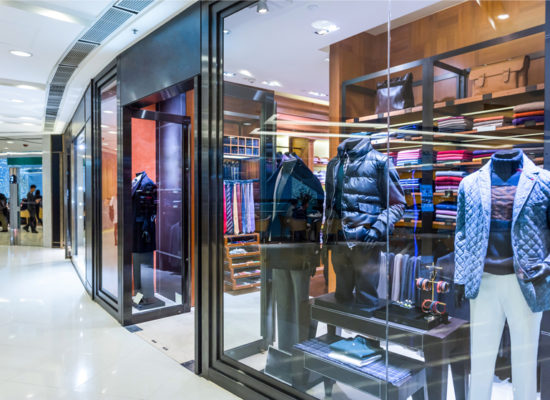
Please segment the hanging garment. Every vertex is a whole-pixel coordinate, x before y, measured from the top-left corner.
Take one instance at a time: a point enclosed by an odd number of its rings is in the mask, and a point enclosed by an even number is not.
[[[225,192],[225,199],[226,221],[226,234],[234,234],[234,230],[233,207],[233,193],[231,184],[226,183],[224,184]]]
[[[233,212],[234,230],[234,234],[237,235],[241,233],[239,223],[239,217],[238,196],[238,188],[236,184],[234,184],[233,187]]]

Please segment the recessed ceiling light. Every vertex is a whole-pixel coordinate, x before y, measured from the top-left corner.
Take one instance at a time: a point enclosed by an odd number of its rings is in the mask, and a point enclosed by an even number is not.
[[[32,53],[27,52],[19,50],[10,50],[10,54],[21,57],[31,57],[32,55]]]
[[[499,15],[496,17],[500,20],[505,20],[509,18],[510,17],[509,14],[504,13]]]
[[[113,134],[117,134],[117,131],[113,130],[109,130],[111,131],[108,131],[108,133]]]
[[[40,9],[36,11],[36,13],[43,16],[57,20],[70,23],[79,23],[74,18],[67,14],[60,12],[52,10],[46,9]]]
[[[244,122],[243,125],[246,126],[250,126],[253,125],[249,122]]]
[[[109,110],[104,110],[103,112],[107,114],[113,114],[113,111]]]
[[[6,147],[4,149],[8,150],[10,148]]]
[[[22,85],[16,85],[16,87],[20,89],[33,90],[38,90],[40,89],[34,86],[21,84]]]
[[[224,29],[223,32],[226,36],[227,35],[231,34],[231,30],[227,29]]]
[[[253,74],[249,71],[245,69],[241,69],[240,71],[239,69],[239,73],[244,76],[249,77],[253,77]]]
[[[102,128],[109,128],[109,126],[107,125],[102,124],[101,127]]]
[[[36,118],[32,117],[19,117],[19,119],[24,120],[35,120],[33,121],[37,120]]]
[[[267,0],[259,0],[258,2],[257,9],[257,13],[261,14],[265,14],[269,12],[269,10],[267,4]]]
[[[329,62],[330,60],[329,56],[328,58],[327,56],[324,60],[325,62]]]
[[[277,81],[262,81],[262,84],[272,87],[281,87],[282,85]]]
[[[22,103],[25,101],[18,99],[11,99],[10,101],[14,103]]]
[[[225,71],[224,74],[223,72],[224,77],[232,77],[236,76],[236,74],[232,72]]]
[[[27,126],[37,126],[36,124],[32,123],[31,123],[25,122],[27,123],[23,123],[22,125]]]
[[[327,20],[319,20],[314,22],[310,25],[315,29],[315,34],[320,35],[326,35],[333,32],[337,31],[341,28],[332,22]]]
[[[11,144],[15,143],[12,141],[7,141],[6,143]]]

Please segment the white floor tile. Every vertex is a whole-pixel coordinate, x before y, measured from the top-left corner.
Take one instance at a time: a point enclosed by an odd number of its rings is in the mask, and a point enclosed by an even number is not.
[[[161,351],[119,325],[114,319],[87,295],[70,262],[64,259],[64,251],[32,247],[16,247],[0,246],[0,346],[0,400],[39,399],[117,400],[194,398],[217,399],[238,399],[230,393],[190,372]],[[180,356],[187,358],[194,346],[193,337],[182,330],[183,335],[162,335],[172,348],[185,348],[186,353]],[[157,329],[154,333],[159,336],[168,329],[183,329],[181,322],[168,321],[157,325],[149,324]]]

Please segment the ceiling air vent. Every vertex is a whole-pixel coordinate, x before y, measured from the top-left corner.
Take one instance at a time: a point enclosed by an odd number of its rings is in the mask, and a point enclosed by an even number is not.
[[[66,66],[72,66],[77,67],[89,53],[91,53],[99,45],[92,43],[88,43],[80,41],[77,41],[65,56],[60,64]]]
[[[125,23],[128,19],[144,10],[148,6],[155,0],[120,0],[106,11],[72,46],[63,56],[57,66],[49,85],[44,128],[47,131],[53,131],[56,119],[66,86],[71,77],[82,61],[108,37]]]
[[[138,13],[140,12],[153,2],[153,0],[122,0],[117,3],[116,3],[115,7],[124,9],[133,12]]]
[[[79,39],[82,41],[99,44],[120,27],[127,20],[134,15],[133,13],[123,10],[115,8],[110,8],[99,20],[95,22],[93,26]]]

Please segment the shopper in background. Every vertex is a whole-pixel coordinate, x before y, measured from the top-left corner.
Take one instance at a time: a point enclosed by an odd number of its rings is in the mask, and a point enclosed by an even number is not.
[[[23,230],[28,232],[30,226],[32,233],[38,233],[36,229],[36,212],[37,208],[35,191],[36,189],[36,185],[30,185],[30,189],[26,196],[26,201],[27,209],[29,213],[29,218],[27,219],[27,223]]]
[[[42,212],[42,197],[41,193],[39,189],[37,189],[35,193],[36,213],[36,218],[39,224],[42,225],[41,210]]]
[[[7,232],[8,230],[8,202],[6,196],[2,193],[0,193],[0,224],[2,228],[1,232]]]

